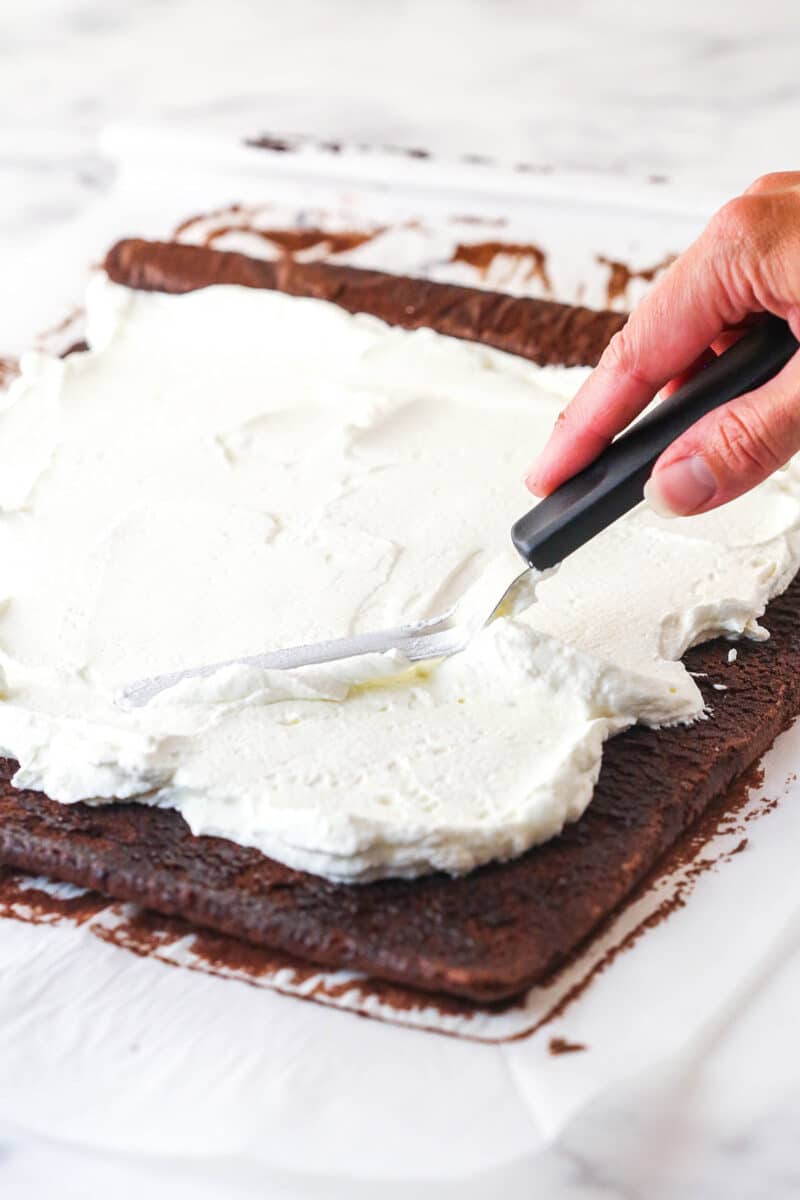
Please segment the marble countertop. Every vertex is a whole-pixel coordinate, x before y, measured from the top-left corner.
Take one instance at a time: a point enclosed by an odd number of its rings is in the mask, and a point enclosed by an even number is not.
[[[623,188],[654,181],[709,208],[768,170],[795,166],[800,95],[800,9],[789,1],[675,0],[667,6],[611,0],[554,5],[543,0],[337,0],[296,0],[291,4],[260,0],[3,0],[0,25],[0,254],[13,249],[15,261],[110,190],[119,166],[100,135],[110,124],[142,122],[234,136],[265,131],[425,149],[446,158],[478,153],[511,165],[520,162]],[[800,1071],[791,1035],[800,987],[800,961],[793,951],[773,974],[771,985],[748,996],[707,1053],[677,1066],[673,1077],[635,1081],[589,1108],[550,1150],[498,1177],[414,1188],[419,1198],[495,1195],[556,1200],[633,1200],[792,1197],[800,1194],[796,1131],[800,1110]],[[40,1195],[92,1197],[113,1188],[121,1200],[146,1190],[152,1198],[261,1196],[313,1199],[338,1195],[331,1185],[277,1177],[268,1184],[243,1163],[167,1164],[92,1154],[24,1130],[0,1127],[0,1189],[9,1200]],[[754,1048],[776,1024],[787,1028],[787,1055],[779,1062],[769,1049],[744,1079],[736,1066],[743,1046],[752,1065]],[[350,1186],[350,1198],[370,1194]]]
[[[205,129],[299,133],[428,149],[441,154],[472,152],[545,166],[638,179],[657,176],[682,185],[708,184],[721,195],[731,194],[767,170],[785,167],[791,160],[800,105],[800,13],[790,1],[676,0],[664,7],[621,0],[576,0],[561,6],[538,0],[410,0],[405,2],[298,0],[289,5],[266,0],[140,0],[5,0],[0,15],[0,238],[33,236],[80,210],[113,177],[114,165],[96,147],[99,130],[111,121],[183,121]]]

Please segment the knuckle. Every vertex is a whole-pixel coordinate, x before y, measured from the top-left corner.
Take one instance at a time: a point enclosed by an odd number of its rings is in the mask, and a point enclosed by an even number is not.
[[[789,191],[774,194],[769,198],[770,216],[776,227],[776,234],[783,234],[792,245],[797,245],[800,228],[800,175],[798,175],[798,184]]]
[[[728,201],[713,217],[709,227],[713,236],[724,243],[748,241],[759,223],[762,204],[762,197],[745,194]]]
[[[774,192],[739,196],[725,204],[714,217],[708,228],[710,256],[717,276],[722,283],[724,292],[737,310],[763,304],[765,299],[773,290],[770,280],[775,267],[775,258],[786,229],[786,193]],[[725,320],[735,324],[734,313],[726,313]],[[736,321],[742,316],[739,310]]]
[[[755,180],[745,191],[745,195],[750,196],[757,196],[770,193],[780,189],[785,186],[786,178],[786,174],[782,172],[768,172]]]
[[[636,340],[631,330],[631,321],[612,336],[603,354],[601,362],[604,369],[614,375],[625,375],[640,383],[649,383],[640,367]]]
[[[755,408],[743,413],[732,407],[721,411],[711,440],[713,453],[729,471],[736,475],[753,475],[766,476],[783,465],[786,457],[781,451],[776,434]]]

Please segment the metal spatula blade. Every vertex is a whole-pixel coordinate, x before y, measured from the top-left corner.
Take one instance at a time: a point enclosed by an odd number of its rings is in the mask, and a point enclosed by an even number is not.
[[[512,561],[512,579],[498,599],[498,584],[491,590],[482,586],[480,596],[467,605],[457,605],[440,615],[417,623],[258,654],[172,672],[134,682],[122,689],[116,699],[123,708],[141,707],[163,692],[186,680],[208,677],[228,666],[248,666],[262,669],[283,670],[332,662],[374,653],[379,654],[393,651],[410,662],[445,658],[464,649],[479,631],[509,602],[512,595],[529,583],[532,591],[536,581],[550,573],[527,568],[519,572],[519,564]]]
[[[473,638],[522,589],[531,603],[535,585],[565,558],[642,501],[644,486],[659,455],[703,415],[770,380],[789,360],[799,347],[786,322],[770,316],[763,318],[734,345],[614,441],[588,468],[573,477],[514,524],[511,540],[529,568],[519,573],[513,559],[482,581],[480,594],[436,617],[418,623],[180,670],[134,682],[123,689],[116,698],[121,707],[140,707],[183,680],[207,677],[228,666],[243,665],[265,669],[284,670],[364,655],[395,651],[409,661],[440,659],[463,650]]]

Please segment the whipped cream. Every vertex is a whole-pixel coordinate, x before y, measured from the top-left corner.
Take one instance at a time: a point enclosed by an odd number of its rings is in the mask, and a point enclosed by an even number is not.
[[[579,817],[591,799],[606,738],[638,721],[655,725],[693,720],[703,712],[701,693],[678,659],[691,644],[716,635],[766,637],[757,619],[800,564],[800,476],[793,465],[720,512],[670,523],[641,507],[575,554],[537,588],[536,603],[492,622],[463,653],[441,662],[411,665],[391,653],[280,673],[238,665],[168,690],[144,708],[125,712],[113,703],[119,687],[143,676],[434,616],[514,568],[509,527],[530,502],[519,477],[585,372],[541,368],[495,351],[424,331],[406,332],[318,301],[221,286],[182,296],[136,293],[96,277],[88,296],[90,351],[65,359],[29,354],[0,414],[0,746],[21,764],[14,781],[65,802],[128,799],[178,808],[195,833],[228,837],[296,867],[348,882],[441,869],[455,873],[521,853]]]

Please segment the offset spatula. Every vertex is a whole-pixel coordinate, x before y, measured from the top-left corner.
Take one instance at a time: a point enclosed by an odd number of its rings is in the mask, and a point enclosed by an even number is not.
[[[520,573],[514,569],[511,578],[501,579],[484,604],[458,605],[440,616],[409,625],[249,656],[165,674],[131,683],[117,697],[124,707],[139,707],[182,680],[206,677],[229,665],[246,665],[266,669],[285,669],[394,650],[410,661],[443,658],[462,650],[501,607],[513,589],[520,585],[530,570],[544,574],[643,500],[643,488],[655,463],[664,450],[705,414],[772,379],[799,348],[786,322],[768,315],[755,324],[739,341],[620,436],[588,467],[573,477],[514,524],[510,535],[527,568]]]

